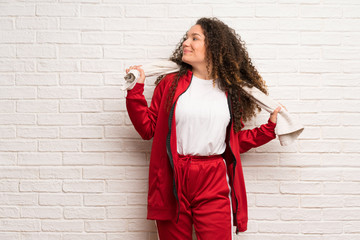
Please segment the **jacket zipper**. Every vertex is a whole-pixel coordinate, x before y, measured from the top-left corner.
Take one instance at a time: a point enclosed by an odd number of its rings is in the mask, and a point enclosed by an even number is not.
[[[177,97],[173,104],[171,108],[169,117],[168,122],[169,129],[168,132],[166,144],[167,149],[167,153],[169,157],[170,164],[172,168],[173,172],[173,193],[176,199],[178,206],[178,213],[176,223],[177,223],[179,219],[180,209],[180,204],[179,197],[177,193],[177,188],[176,188],[174,164],[173,159],[173,155],[172,155],[170,142],[171,140],[171,134],[172,122],[174,111],[175,106],[180,96],[187,91],[192,81],[193,75],[192,73],[190,82],[186,89]]]
[[[228,139],[228,143],[233,159],[233,177],[232,186],[232,190],[234,193],[234,195],[236,206],[234,217],[234,219],[236,227],[236,234],[239,232],[237,220],[238,202],[236,195],[234,186],[235,172],[236,172],[235,170],[237,162],[236,158],[231,148],[230,141],[230,133]],[[232,111],[231,106],[230,97],[229,94],[227,98],[228,102],[228,105],[230,113],[230,124],[234,124],[232,122]],[[231,132],[231,128],[230,126],[230,130]]]

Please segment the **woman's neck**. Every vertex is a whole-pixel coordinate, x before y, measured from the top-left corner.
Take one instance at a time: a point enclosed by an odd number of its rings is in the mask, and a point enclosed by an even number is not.
[[[212,78],[211,74],[210,76],[207,70],[206,66],[196,67],[193,66],[192,69],[193,74],[197,77],[203,79],[207,80],[211,80]]]

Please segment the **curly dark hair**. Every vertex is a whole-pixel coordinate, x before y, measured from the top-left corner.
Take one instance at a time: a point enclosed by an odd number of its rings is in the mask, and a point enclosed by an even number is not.
[[[243,85],[250,87],[255,86],[266,94],[268,94],[266,84],[252,63],[245,46],[245,42],[241,40],[241,37],[231,28],[217,18],[200,18],[195,25],[200,25],[203,31],[205,36],[206,58],[209,75],[218,80],[219,86],[223,91],[227,91],[230,96],[234,123],[234,131],[240,131],[242,126],[241,119],[247,121],[256,115],[260,108],[247,94],[242,88]],[[171,105],[178,82],[181,76],[187,73],[188,70],[192,70],[192,66],[182,61],[183,50],[182,45],[186,38],[186,33],[177,45],[170,59],[179,65],[180,69],[170,88],[168,99],[169,106]],[[157,78],[156,85],[164,76],[162,75]],[[212,63],[212,69],[209,69],[210,63]]]

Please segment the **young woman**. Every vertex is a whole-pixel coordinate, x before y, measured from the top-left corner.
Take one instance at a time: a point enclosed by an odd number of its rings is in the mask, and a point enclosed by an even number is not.
[[[135,69],[139,70],[140,77],[134,88],[127,92],[126,105],[132,124],[144,140],[153,138],[149,171],[148,208],[147,219],[155,219],[160,240],[192,240],[192,225],[194,225],[198,240],[207,240],[218,239],[225,240],[232,239],[232,228],[236,226],[236,232],[246,231],[248,218],[246,191],[240,158],[240,154],[252,148],[263,145],[276,137],[274,130],[280,107],[270,114],[269,122],[250,130],[243,130],[242,120],[246,121],[254,116],[259,108],[251,98],[242,90],[242,86],[254,86],[267,93],[265,83],[251,62],[244,44],[234,30],[216,18],[201,18],[190,29],[178,45],[170,59],[181,67],[179,72],[161,76],[157,80],[150,107],[148,107],[143,92],[144,88],[145,74],[140,66],[131,66],[126,72]]]

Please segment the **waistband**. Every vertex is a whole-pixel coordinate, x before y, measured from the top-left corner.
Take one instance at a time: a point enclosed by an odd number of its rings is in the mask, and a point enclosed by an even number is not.
[[[223,157],[221,154],[217,155],[204,156],[190,155],[184,155],[178,154],[179,159],[181,160],[188,161],[186,160],[197,161],[207,161],[221,159],[222,161]]]

